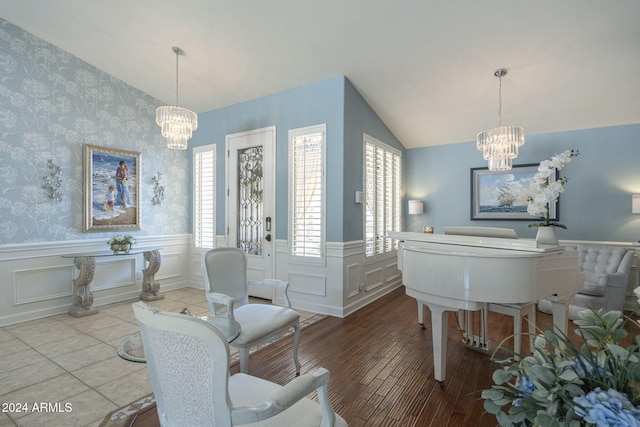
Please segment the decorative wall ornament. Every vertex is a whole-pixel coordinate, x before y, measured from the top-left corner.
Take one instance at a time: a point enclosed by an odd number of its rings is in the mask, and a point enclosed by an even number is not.
[[[58,166],[54,164],[52,159],[47,160],[47,175],[43,176],[42,179],[43,180],[42,187],[45,191],[46,195],[55,202],[61,201],[62,197],[62,193],[57,189],[62,185],[61,173],[62,169]]]
[[[156,174],[158,175],[151,178],[154,183],[154,196],[152,199],[152,203],[155,205],[161,205],[164,200],[165,196],[164,191],[164,186],[160,185],[161,183],[161,173],[159,172]]]

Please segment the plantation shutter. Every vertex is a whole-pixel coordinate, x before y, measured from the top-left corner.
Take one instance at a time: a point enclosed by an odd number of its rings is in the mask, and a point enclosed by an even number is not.
[[[310,131],[319,127],[313,127],[291,132],[290,145],[291,164],[290,173],[291,195],[291,239],[290,248],[292,256],[317,258],[323,256],[324,216],[324,164],[323,159],[324,147],[324,131]]]
[[[388,252],[397,248],[397,240],[385,238],[386,231],[401,231],[401,157],[397,151],[365,135],[365,252],[367,256]]]
[[[194,148],[194,175],[193,179],[194,183],[194,239],[195,247],[206,248],[213,248],[214,246],[216,220],[215,211],[215,197],[216,193],[215,170],[215,144],[202,147],[198,147]]]

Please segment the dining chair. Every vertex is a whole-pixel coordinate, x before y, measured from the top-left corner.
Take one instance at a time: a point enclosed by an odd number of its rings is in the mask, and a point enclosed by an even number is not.
[[[203,319],[182,314],[161,311],[140,301],[133,304],[134,315],[139,322],[150,377],[160,423],[162,427],[179,426],[212,426],[223,427],[248,424],[258,427],[277,426],[318,426],[322,427],[347,426],[343,418],[335,414],[327,395],[329,371],[323,368],[318,368],[296,378],[284,386],[242,373],[229,375],[229,346],[226,339],[218,329]],[[318,403],[305,396],[317,391]]]
[[[209,305],[211,316],[224,315],[236,320],[241,326],[241,334],[230,344],[238,350],[240,363],[240,372],[249,373],[249,352],[251,348],[275,340],[293,329],[293,357],[297,375],[300,373],[300,363],[298,359],[298,351],[300,330],[299,319],[299,313],[292,309],[288,295],[288,282],[270,279],[258,281],[247,281],[247,256],[242,250],[235,248],[222,247],[208,250],[203,256],[203,265],[206,289],[206,294]],[[248,296],[248,285],[257,286],[269,286],[282,291],[285,307],[270,304],[249,303]],[[224,314],[222,308],[226,308]]]

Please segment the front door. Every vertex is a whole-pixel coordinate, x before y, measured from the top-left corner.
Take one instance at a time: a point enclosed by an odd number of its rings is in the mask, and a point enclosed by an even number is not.
[[[227,160],[226,158],[227,188],[226,219],[228,246],[242,249],[248,255],[248,280],[257,280],[274,278],[275,214],[274,154],[276,131],[275,126],[233,134],[226,136]],[[266,288],[249,287],[249,295],[273,300],[273,290]]]

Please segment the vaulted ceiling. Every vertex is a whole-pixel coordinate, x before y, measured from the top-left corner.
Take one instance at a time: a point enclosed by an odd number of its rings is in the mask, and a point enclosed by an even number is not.
[[[346,75],[387,126],[407,148],[473,141],[477,132],[498,125],[498,79],[492,74],[499,68],[509,69],[502,81],[503,98],[502,123],[522,125],[529,134],[640,123],[640,1],[636,0],[315,0],[182,0],[0,0],[1,17],[162,101],[175,105],[175,57],[170,47],[179,46],[186,52],[179,60],[180,105],[201,113],[294,88],[339,75]]]

